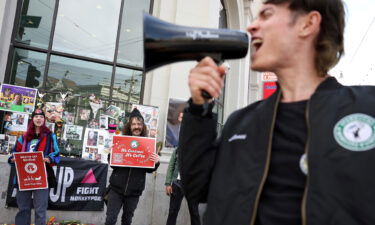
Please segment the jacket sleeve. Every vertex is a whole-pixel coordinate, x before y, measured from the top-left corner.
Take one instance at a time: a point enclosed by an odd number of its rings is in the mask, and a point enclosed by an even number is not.
[[[51,134],[52,142],[52,146],[53,150],[51,153],[50,152],[48,156],[51,160],[51,163],[57,164],[60,163],[60,157],[58,145],[56,136],[55,134]]]
[[[211,113],[213,105],[210,105],[209,114],[202,116],[203,107],[192,104],[190,99],[189,108],[185,109],[180,132],[178,152],[179,167],[182,185],[188,201],[195,202],[207,202],[207,197],[208,189],[212,172],[214,166],[217,149],[216,134],[217,119],[215,114]]]
[[[12,165],[14,165],[14,163],[10,161],[13,159],[13,153],[16,152],[21,152],[23,143],[23,136],[20,136],[17,141],[15,146],[13,148],[11,152],[12,153],[10,157],[8,159],[8,163]]]
[[[173,179],[173,175],[176,164],[176,154],[177,150],[178,149],[174,150],[170,159],[167,171],[165,185],[167,186],[172,184]]]
[[[152,168],[146,169],[147,174],[148,173],[151,173],[157,170],[160,164],[160,161],[156,163],[154,168]]]

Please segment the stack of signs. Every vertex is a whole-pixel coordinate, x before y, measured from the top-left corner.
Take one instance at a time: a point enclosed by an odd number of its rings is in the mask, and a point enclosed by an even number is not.
[[[0,110],[10,111],[17,112],[32,113],[34,109],[36,99],[37,89],[30,88],[12,85],[7,84],[3,84],[1,85],[0,100]]]
[[[128,167],[155,168],[155,162],[151,161],[150,157],[155,151],[156,146],[156,142],[155,138],[142,137],[136,136],[113,136],[113,145],[111,151],[110,166]]]
[[[111,134],[107,131],[106,130],[98,129],[86,128],[84,138],[82,156],[83,159],[92,160],[98,161],[104,163],[108,163],[108,155],[111,147],[112,139],[113,134]]]
[[[135,108],[137,108],[141,113],[144,119],[148,132],[148,137],[152,137],[156,138],[157,136],[158,117],[159,115],[159,108],[155,106],[149,106],[133,104],[132,106],[132,110]]]

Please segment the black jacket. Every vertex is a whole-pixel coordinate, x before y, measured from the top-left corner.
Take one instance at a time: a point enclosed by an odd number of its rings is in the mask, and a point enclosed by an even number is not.
[[[122,194],[129,196],[140,196],[145,188],[146,173],[152,173],[154,170],[155,172],[160,164],[159,162],[155,164],[155,168],[148,169],[142,168],[119,167],[112,167],[113,171],[110,177],[109,184],[110,182],[110,188],[115,191]]]
[[[308,173],[304,196],[301,203],[302,209],[302,220],[301,224],[306,225],[375,225],[375,180],[371,174],[375,169],[375,87],[364,86],[358,87],[344,87],[333,78],[327,78],[317,89],[308,102],[306,112],[308,135],[305,151],[308,157]],[[273,129],[276,117],[277,107],[281,93],[278,91],[266,100],[257,102],[235,112],[229,117],[225,125],[220,138],[216,141],[216,122],[212,113],[204,117],[200,116],[201,107],[191,104],[184,115],[180,133],[179,158],[183,186],[188,199],[203,202],[207,200],[208,205],[204,224],[215,225],[253,225],[254,223],[260,196],[266,179],[271,155]]]

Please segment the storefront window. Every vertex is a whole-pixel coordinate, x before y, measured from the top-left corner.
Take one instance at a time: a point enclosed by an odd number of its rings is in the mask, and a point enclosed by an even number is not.
[[[109,93],[112,70],[112,66],[105,65],[97,63],[80,60],[57,56],[52,56],[50,62],[46,85],[46,89],[50,92],[71,91],[74,95],[79,96],[87,95],[93,93],[98,97],[102,99],[109,99]]]
[[[114,82],[112,99],[116,101],[120,100],[125,102],[139,104],[140,100],[140,95],[142,79],[142,73],[143,72],[134,70],[123,68],[116,68],[115,82]]]
[[[25,0],[22,5],[21,17],[19,21],[20,21],[18,28],[16,32],[16,41],[20,43],[28,45],[45,49],[48,48],[50,34],[51,30],[53,13],[54,13],[55,1],[53,0]]]
[[[96,127],[101,119],[115,108],[122,116],[111,116],[111,123],[121,124],[125,116],[122,110],[128,114],[133,103],[141,104],[141,91],[143,76],[141,69],[143,65],[142,42],[142,11],[148,12],[150,8],[150,0],[59,0],[20,0],[16,20],[18,24],[15,28],[15,37],[10,46],[12,64],[7,69],[6,83],[38,89],[37,102],[39,107],[44,107],[45,111],[56,117],[57,109],[62,109],[62,115],[57,118],[47,118],[48,124],[57,136],[61,152],[65,155],[71,155],[80,156],[84,145],[83,136],[77,139],[78,131],[82,131],[82,136],[88,128],[95,128],[107,129],[102,127]],[[76,130],[75,136],[64,136],[65,128],[69,125],[70,130]],[[118,61],[114,59],[116,48],[118,52]]]
[[[125,4],[122,21],[122,25],[120,33],[120,37],[117,63],[125,64],[133,66],[142,67],[143,65],[143,35],[142,28],[143,26],[142,21],[143,15],[143,11],[148,12],[150,5],[150,0],[141,1],[137,0],[126,0]]]
[[[43,77],[42,75],[44,72],[46,60],[46,54],[28,50],[20,49],[16,49],[13,56],[12,69],[11,75],[9,83],[19,86],[24,86],[28,87],[37,88],[41,87],[43,82]]]
[[[54,36],[53,46],[53,50],[89,57],[97,59],[101,59],[109,61],[113,61],[117,32],[118,28],[119,14],[121,4],[121,0],[87,0],[83,1],[71,0],[59,1],[59,5]]]

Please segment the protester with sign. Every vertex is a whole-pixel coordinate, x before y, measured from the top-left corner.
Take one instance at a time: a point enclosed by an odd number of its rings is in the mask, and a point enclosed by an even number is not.
[[[43,152],[44,158],[44,162],[46,163],[48,182],[49,187],[52,187],[56,185],[56,180],[51,166],[60,162],[59,151],[56,137],[45,125],[45,113],[40,109],[36,109],[31,116],[31,121],[25,134],[19,138],[12,152],[37,152],[35,151]],[[18,191],[16,197],[19,210],[16,216],[15,221],[16,224],[31,224],[31,206],[34,205],[35,213],[35,225],[42,225],[46,224],[46,212],[48,204],[49,189],[37,189],[39,190],[22,191]],[[12,166],[14,163],[14,159],[12,155],[8,161]],[[17,178],[14,178],[14,182],[16,182]]]
[[[345,8],[341,0],[264,0],[256,19],[246,28],[252,37],[251,66],[253,70],[274,72],[278,79],[278,90],[264,101],[259,101],[235,112],[228,117],[220,138],[216,138],[217,122],[210,103],[209,113],[203,110],[205,102],[201,95],[203,90],[217,99],[224,84],[225,67],[217,65],[211,58],[207,57],[200,61],[197,66],[190,71],[189,84],[191,95],[189,102],[189,108],[185,111],[180,133],[179,146],[180,169],[183,186],[188,199],[198,201],[208,201],[204,224],[217,225],[265,225],[273,224],[304,225],[343,224],[348,225],[375,224],[374,208],[375,204],[375,181],[369,171],[375,171],[375,109],[375,86],[343,86],[333,77],[329,76],[328,72],[339,60],[344,51]]]
[[[117,218],[122,207],[123,211],[121,225],[130,225],[141,194],[145,187],[146,172],[151,173],[157,169],[159,165],[159,156],[154,152],[149,159],[156,163],[155,168],[148,168],[114,167],[109,181],[110,185],[110,190],[108,195],[108,199],[105,225],[112,225],[116,224]],[[147,136],[147,129],[144,123],[144,119],[138,109],[135,108],[130,114],[128,123],[125,125],[123,133],[124,135],[139,136],[143,137]]]

